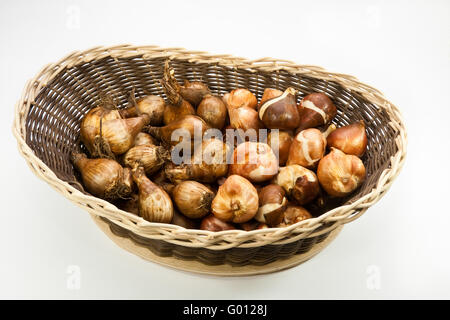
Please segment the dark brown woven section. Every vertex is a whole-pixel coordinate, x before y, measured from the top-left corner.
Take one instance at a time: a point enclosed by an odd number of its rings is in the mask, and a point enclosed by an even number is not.
[[[61,72],[39,93],[31,107],[26,120],[26,142],[35,153],[60,179],[70,183],[77,187],[75,170],[69,160],[69,153],[78,146],[79,128],[81,118],[92,108],[98,104],[102,95],[107,94],[114,97],[121,107],[125,106],[130,90],[135,87],[137,97],[150,93],[164,96],[159,80],[163,74],[164,58],[155,58],[146,60],[140,57],[119,59],[108,57],[75,66]],[[174,59],[171,64],[179,81],[188,80],[201,80],[208,84],[213,93],[221,94],[239,87],[249,88],[260,99],[265,88],[270,87],[281,89],[292,87],[299,91],[298,100],[310,93],[319,91],[328,94],[338,108],[338,113],[333,122],[339,127],[361,120],[365,120],[368,139],[368,148],[363,160],[367,170],[367,178],[364,184],[348,198],[340,200],[336,205],[354,201],[367,194],[373,189],[381,174],[390,164],[390,158],[398,151],[394,140],[396,133],[389,125],[390,118],[387,113],[358,94],[343,87],[337,83],[293,74],[283,71],[270,73],[261,71],[252,72],[248,70],[204,63],[193,63]],[[227,262],[235,264],[256,263],[267,263],[269,260],[290,255],[307,250],[320,239],[311,238],[282,246],[266,246],[254,249],[246,249],[238,248],[222,253],[208,249],[202,249],[194,252],[188,248],[146,239],[148,247],[163,255],[168,253],[185,258],[195,257],[209,263],[220,263]],[[138,236],[129,235],[139,242]]]
[[[208,265],[215,265],[228,264],[233,266],[256,265],[265,265],[280,259],[285,259],[297,254],[307,253],[314,245],[321,242],[327,238],[331,231],[325,233],[315,237],[306,238],[281,245],[268,245],[251,248],[234,248],[222,250],[213,250],[205,248],[193,248],[176,245],[170,243],[162,240],[155,240],[142,237],[113,223],[107,219],[102,219],[109,224],[111,230],[115,235],[132,239],[137,244],[143,246],[150,250],[155,254],[160,256],[167,257],[171,256],[186,260],[197,260]],[[329,225],[321,228],[330,227]]]

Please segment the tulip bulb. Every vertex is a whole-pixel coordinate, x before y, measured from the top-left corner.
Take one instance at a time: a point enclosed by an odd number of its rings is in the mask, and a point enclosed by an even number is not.
[[[313,93],[304,97],[301,101],[299,107],[300,121],[298,131],[306,129],[321,126],[330,123],[332,119],[336,116],[337,112],[337,108],[326,94],[322,93]]]
[[[195,181],[184,181],[180,183],[173,189],[172,194],[173,199],[179,211],[186,216],[193,219],[201,218],[207,215],[210,211],[212,201],[214,197],[214,193],[208,188],[204,185]]]
[[[165,126],[161,127],[147,127],[146,130],[153,136],[167,144],[174,146],[181,142],[189,142],[194,139],[197,133],[196,128],[201,135],[199,139],[203,136],[204,133],[209,127],[205,121],[198,116],[190,115],[185,115],[178,120],[171,123]],[[172,135],[175,131],[179,132],[181,135],[177,141],[178,136],[174,136],[172,141]],[[184,133],[189,137],[189,141],[184,141]]]
[[[237,175],[230,175],[227,179],[224,184],[220,186],[216,195],[212,202],[212,211],[215,217],[227,222],[242,223],[249,221],[255,216],[258,210],[258,195],[254,186],[246,179]]]
[[[237,146],[233,154],[233,162],[230,166],[230,174],[240,175],[253,182],[261,182],[269,180],[278,173],[278,161],[270,146],[264,143],[256,142],[246,142]]]
[[[166,126],[174,122],[187,115],[195,115],[195,110],[191,104],[182,97],[180,93],[181,89],[174,75],[174,70],[170,68],[168,59],[165,64],[163,79],[159,80],[162,86],[170,103],[165,107],[163,115],[163,121]]]
[[[229,148],[228,145],[221,140],[212,138],[203,141],[200,147],[196,149],[191,159],[190,163],[184,163],[177,166],[172,164],[168,164],[165,169],[165,174],[171,181],[190,180],[197,180],[203,182],[210,183],[214,182],[221,177],[224,177],[228,172],[227,156]]]
[[[125,117],[133,117],[138,116],[143,114],[147,114],[150,118],[149,125],[161,125],[163,122],[163,116],[165,108],[165,104],[164,99],[158,96],[154,95],[150,95],[146,96],[136,99],[134,94],[134,90],[133,88],[130,99],[132,106],[129,107],[123,110],[121,110]]]
[[[195,111],[193,107],[188,102],[183,100],[180,105],[167,104],[164,113],[163,117],[163,121],[164,125],[168,125],[179,120],[185,116],[188,115],[195,115]]]
[[[227,116],[227,109],[225,104],[220,97],[210,95],[206,95],[203,99],[198,106],[197,111],[197,115],[203,119],[210,127],[215,128],[220,130],[224,127]]]
[[[251,92],[247,89],[240,88],[238,89],[233,90],[228,94],[224,95],[224,99],[226,104],[229,111],[233,109],[236,109],[242,107],[247,107],[252,109],[256,109],[257,105],[257,99],[252,92]]]
[[[259,109],[259,119],[263,122],[266,127],[271,129],[292,130],[298,127],[300,119],[296,101],[296,92],[293,88],[289,88],[284,91],[282,95],[264,102]]]
[[[283,93],[283,91],[276,89],[270,88],[266,88],[263,93],[262,97],[258,105],[258,109],[259,108],[267,101],[274,98],[281,96]]]
[[[147,144],[154,145],[158,145],[158,144],[157,140],[150,135],[146,133],[142,132],[139,132],[136,136],[134,142],[134,146],[145,145],[149,145]]]
[[[129,180],[129,171],[124,170],[122,166],[117,162],[113,160],[100,158],[98,159],[88,159],[83,153],[73,153],[71,159],[74,165],[81,174],[83,184],[87,191],[95,196],[108,200],[113,200],[126,197],[131,193],[132,186]]]
[[[363,162],[356,156],[352,155],[348,155],[336,148],[331,148],[331,152],[320,161],[317,171],[317,175],[321,186],[329,195],[337,197],[343,197],[349,194],[359,187],[365,180],[366,171]]]
[[[110,109],[101,105],[90,110],[83,118],[80,125],[80,134],[81,140],[88,150],[91,155],[95,157],[100,156],[96,152],[95,139],[99,136],[100,132],[100,126],[101,122],[111,120],[118,119],[122,119],[122,113],[118,110]]]
[[[288,201],[285,196],[285,192],[283,188],[278,185],[274,184],[269,184],[261,189],[258,194],[259,200],[259,208],[255,218],[259,222],[267,224],[270,226],[277,226],[282,222],[283,214],[286,209]]]
[[[283,221],[277,226],[280,227],[284,227],[312,218],[312,216],[309,212],[309,211],[304,208],[300,206],[288,206],[283,216]]]
[[[327,145],[338,149],[347,154],[354,155],[360,157],[365,153],[367,146],[368,141],[367,138],[364,121],[360,120],[362,121],[342,127],[341,127],[332,132],[327,138]]]
[[[283,188],[291,199],[294,199],[299,205],[304,205],[312,201],[318,196],[320,189],[318,179],[314,172],[298,165],[290,165],[281,168],[280,171],[273,181],[275,183]]]
[[[228,100],[230,96],[230,93],[228,92],[226,93],[222,96],[222,100],[226,106],[228,110],[229,107],[228,106]]]
[[[139,165],[143,167],[146,174],[150,175],[158,171],[162,167],[164,163],[170,156],[168,152],[164,147],[149,144],[147,145],[141,145],[133,147],[127,151],[124,157],[124,164],[130,167],[135,167],[133,166]]]
[[[144,169],[141,167],[135,167],[132,171],[133,179],[137,186],[139,191],[139,208],[140,216],[146,220],[151,222],[170,223],[173,217],[173,204],[168,194],[161,188],[155,184],[149,179],[146,177]]]
[[[303,130],[297,134],[292,143],[290,147],[287,165],[297,164],[307,168],[315,168],[320,159],[324,156],[326,148],[326,139],[322,133],[322,132],[314,128],[313,128]]]
[[[244,132],[251,129],[255,130],[256,133],[258,133],[258,130],[264,128],[263,124],[260,120],[258,116],[258,112],[252,108],[246,107],[242,107],[234,109],[228,109],[229,118],[230,120],[230,124],[233,129],[242,129]]]
[[[148,124],[149,120],[149,116],[146,114],[137,117],[122,119],[118,119],[103,121],[102,122],[99,135],[101,139],[107,143],[110,149],[113,154],[118,155],[122,154],[129,150],[133,145],[136,137],[143,127]]]
[[[293,139],[292,133],[289,131],[278,131],[278,134],[272,131],[268,133],[267,139],[268,143],[271,148],[276,154],[276,150],[278,150],[278,160],[280,167],[286,164],[289,154],[290,147],[292,143]]]
[[[191,104],[195,106],[198,106],[205,96],[211,94],[211,93],[207,85],[199,81],[193,81],[191,82],[187,80],[184,80],[184,85],[180,87],[180,95],[187,101]]]
[[[202,219],[200,226],[200,229],[203,230],[215,232],[230,230],[234,230],[236,229],[233,224],[223,221],[219,219],[212,214],[210,214]]]

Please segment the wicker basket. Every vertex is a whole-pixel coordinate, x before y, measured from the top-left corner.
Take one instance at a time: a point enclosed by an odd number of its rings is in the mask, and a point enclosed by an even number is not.
[[[404,163],[407,137],[399,110],[383,96],[381,92],[347,75],[331,73],[314,66],[299,65],[289,61],[266,58],[252,61],[226,55],[213,55],[203,52],[193,52],[178,48],[161,48],[153,46],[139,47],[124,45],[112,47],[98,47],[82,52],[74,52],[56,63],[48,65],[33,79],[28,82],[20,99],[16,106],[13,130],[20,150],[33,172],[74,203],[109,223],[114,234],[130,238],[160,256],[173,256],[180,259],[195,259],[211,265],[228,264],[240,266],[249,264],[264,265],[276,260],[307,252],[324,240],[336,228],[359,217],[387,191]],[[148,222],[139,217],[121,210],[112,204],[84,192],[77,181],[73,167],[69,160],[69,154],[77,145],[80,119],[99,102],[101,94],[112,94],[125,106],[130,89],[135,88],[137,96],[149,93],[165,96],[158,80],[162,77],[164,62],[169,57],[178,79],[200,80],[206,82],[214,93],[220,94],[238,87],[247,87],[260,98],[265,87],[284,89],[289,86],[299,90],[298,99],[309,93],[320,91],[330,96],[338,108],[338,114],[334,120],[336,126],[344,125],[363,119],[366,123],[369,142],[367,152],[363,160],[367,170],[367,179],[360,189],[334,208],[321,215],[285,228],[264,229],[248,232],[236,230],[213,233],[199,230],[188,230],[175,225]]]

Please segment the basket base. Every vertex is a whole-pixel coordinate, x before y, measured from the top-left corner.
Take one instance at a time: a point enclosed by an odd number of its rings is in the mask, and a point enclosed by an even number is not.
[[[219,276],[246,276],[271,273],[287,269],[298,265],[310,259],[324,249],[328,244],[334,240],[341,230],[343,226],[341,225],[331,232],[328,237],[321,242],[315,245],[307,252],[302,254],[298,254],[286,259],[281,259],[261,266],[253,265],[249,265],[236,267],[227,264],[210,266],[194,260],[183,260],[173,257],[162,257],[155,254],[150,250],[136,243],[128,238],[118,236],[111,232],[109,225],[96,215],[91,214],[91,217],[99,228],[117,245],[121,248],[148,261],[154,262],[164,266],[184,271],[203,274]]]

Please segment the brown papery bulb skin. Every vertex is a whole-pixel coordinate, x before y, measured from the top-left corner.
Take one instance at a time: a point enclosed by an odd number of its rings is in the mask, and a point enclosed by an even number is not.
[[[137,165],[141,165],[145,170],[146,174],[151,175],[158,171],[163,165],[165,161],[169,159],[169,153],[164,147],[149,144],[147,145],[141,145],[133,147],[127,151],[124,157],[124,164],[132,168]]]
[[[134,142],[134,146],[145,145],[150,145],[148,144],[154,145],[158,145],[158,141],[150,135],[146,133],[142,132],[139,132],[136,136]]]
[[[178,182],[182,180],[195,180],[207,183],[212,183],[222,177],[226,176],[228,172],[227,154],[229,149],[228,145],[221,140],[212,138],[203,141],[200,147],[194,150],[194,154],[191,159],[190,163],[186,163],[176,166],[173,163],[166,165],[165,172],[166,176],[172,181]]]
[[[327,146],[336,148],[347,154],[354,155],[359,157],[363,156],[365,152],[367,147],[368,141],[366,133],[364,121],[361,120],[360,122],[354,123],[337,129],[330,133],[327,138]]]
[[[135,139],[137,135],[142,129],[149,121],[149,117],[147,114],[143,114],[142,116],[130,118],[122,119],[118,119],[103,121],[102,119],[102,129],[100,133],[101,138],[108,144],[111,150],[115,155],[119,155],[124,153],[130,149],[134,144]]]
[[[252,108],[246,107],[241,107],[234,109],[228,109],[228,112],[230,120],[230,126],[234,129],[242,129],[244,132],[253,128],[258,134],[258,130],[264,128],[264,124],[260,120],[258,116],[258,112]]]
[[[166,126],[183,118],[184,116],[189,115],[196,115],[195,110],[192,105],[188,102],[184,100],[183,101],[179,106],[171,104],[167,104],[164,111],[163,117],[163,121]]]
[[[149,127],[148,130],[150,134],[168,144],[174,146],[181,142],[184,139],[180,139],[176,141],[172,141],[172,135],[175,130],[183,129],[190,134],[191,139],[194,139],[195,135],[195,127],[199,128],[202,136],[209,127],[205,121],[201,118],[197,116],[191,115],[185,115],[178,120],[171,123],[165,126],[161,127]]]
[[[259,109],[259,117],[267,128],[285,130],[293,130],[299,126],[300,118],[296,102],[295,90],[292,88],[287,88],[281,96],[267,100]]]
[[[129,188],[129,190],[134,191],[135,189],[135,185],[132,176],[132,171],[129,167],[125,167],[124,169],[123,167],[123,183],[128,191]]]
[[[290,147],[292,143],[293,139],[293,134],[289,131],[278,131],[278,134],[272,131],[267,135],[267,140],[270,147],[271,147],[275,154],[277,154],[276,150],[278,150],[278,157],[279,165],[282,166],[286,164],[289,155]]]
[[[118,162],[108,159],[88,159],[84,154],[78,153],[73,153],[71,156],[71,160],[74,165],[81,174],[83,184],[87,191],[96,196],[108,200],[114,200],[128,196],[131,192],[132,187],[127,179],[126,172]]]
[[[289,197],[301,205],[305,205],[313,200],[319,195],[320,189],[318,179],[315,173],[312,171],[299,165],[289,165],[280,169],[280,171],[274,181],[278,185],[282,187],[287,193]]]
[[[230,175],[223,185],[219,187],[218,191],[212,203],[212,212],[214,216],[226,222],[243,223],[249,221],[256,215],[258,208],[258,195],[254,186],[246,179],[237,175]]]
[[[197,115],[203,119],[210,127],[215,128],[221,130],[224,126],[226,121],[227,115],[227,109],[225,104],[220,97],[210,95],[206,95],[203,99],[198,106],[197,111]]]
[[[135,117],[145,113],[145,114],[149,115],[150,119],[149,125],[161,125],[163,122],[163,116],[165,108],[165,103],[164,99],[158,96],[154,95],[148,95],[135,100],[135,105],[130,107],[123,110],[122,113],[126,117]]]
[[[259,108],[267,101],[274,98],[281,96],[283,93],[283,91],[276,89],[270,88],[266,88],[263,93],[262,97],[258,105],[258,109]]]
[[[322,93],[313,93],[304,97],[300,102],[299,107],[300,121],[298,131],[300,131],[308,128],[312,128],[324,125],[330,123],[332,119],[336,116],[337,112],[337,108],[331,100],[326,94]]]
[[[83,118],[80,125],[80,133],[81,139],[83,143],[91,154],[95,151],[93,145],[95,137],[100,134],[100,120],[105,121],[118,119],[122,119],[122,116],[119,110],[112,110],[101,106],[97,106],[89,111]]]
[[[285,192],[283,188],[278,185],[274,184],[269,184],[261,189],[258,194],[259,200],[259,207],[258,212],[255,217],[256,220],[262,223],[264,223],[270,226],[276,226],[282,222],[283,214],[286,209],[288,202],[285,196]]]
[[[279,227],[284,227],[312,218],[312,216],[309,211],[304,208],[300,206],[294,206],[290,205],[290,207],[289,205],[284,213],[283,220]]]
[[[287,165],[297,164],[310,169],[315,168],[318,163],[325,153],[326,149],[326,140],[324,136],[320,130],[313,128],[303,130],[296,135],[290,147],[289,156],[288,155]]]
[[[348,155],[335,148],[331,148],[331,152],[320,161],[317,171],[317,175],[321,186],[329,195],[336,197],[343,197],[349,194],[358,188],[365,181],[366,171],[363,162],[356,156],[352,155]]]
[[[242,107],[247,107],[252,109],[256,109],[257,105],[257,99],[254,94],[247,89],[240,88],[238,89],[232,90],[228,95],[224,95],[224,97],[226,96],[225,100],[228,110],[236,109]]]
[[[206,95],[211,94],[211,93],[207,85],[202,82],[198,81],[193,81],[191,82],[187,80],[184,80],[184,85],[180,87],[180,95],[187,101],[191,104],[195,106],[198,106],[202,100]]]
[[[197,149],[194,153],[191,166],[192,176],[201,181],[209,183],[215,182],[218,178],[226,176],[228,172],[229,166],[227,162],[227,156],[229,148],[227,144],[220,140],[212,138],[203,141],[200,148]]]
[[[183,116],[191,114],[195,114],[195,110],[191,104],[181,96],[180,91],[181,93],[181,88],[176,79],[174,73],[174,69],[170,67],[169,61],[166,60],[164,68],[163,78],[159,80],[169,102],[169,103],[165,108],[163,116],[163,121],[166,126],[178,120]]]
[[[137,99],[137,108],[140,114],[147,113],[150,117],[150,125],[159,125],[163,123],[163,116],[165,108],[165,104],[164,99],[158,96],[154,95],[150,95]]]
[[[278,161],[270,146],[264,143],[256,142],[245,142],[237,146],[233,153],[233,162],[230,166],[230,174],[234,174],[239,175],[253,182],[261,182],[269,180],[275,176],[278,172]]]
[[[161,188],[148,179],[143,168],[141,167],[137,167],[132,170],[133,178],[139,190],[139,208],[140,216],[146,220],[151,222],[170,223],[173,217],[173,205],[170,196]]]
[[[202,219],[200,226],[200,229],[203,230],[215,232],[230,230],[234,230],[236,229],[234,225],[230,223],[221,220],[217,218],[212,214],[210,214]]]
[[[204,185],[195,181],[183,181],[176,186],[172,191],[172,197],[179,211],[186,216],[193,219],[201,218],[207,215],[210,211],[211,207],[211,203],[214,197],[214,193],[208,188]]]
[[[228,105],[228,100],[230,96],[230,94],[231,93],[227,92],[220,98],[222,98],[222,102],[223,101],[227,108],[227,109],[229,108]]]

